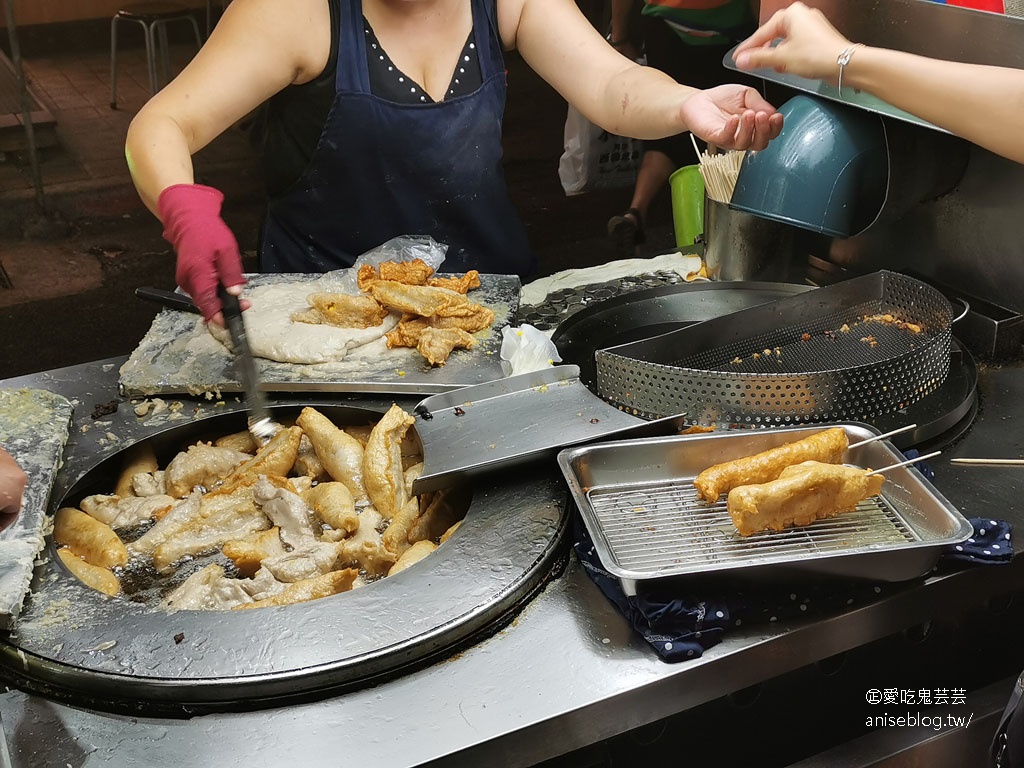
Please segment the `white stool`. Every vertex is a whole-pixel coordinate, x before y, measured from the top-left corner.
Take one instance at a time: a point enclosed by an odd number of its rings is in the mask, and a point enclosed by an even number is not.
[[[173,22],[185,22],[190,23],[195,35],[197,47],[203,46],[199,27],[190,9],[175,3],[159,2],[138,2],[124,5],[114,16],[111,23],[111,109],[117,109],[117,31],[119,22],[126,21],[140,24],[144,29],[148,71],[151,93],[156,93],[159,89],[162,78],[164,82],[169,79],[169,51],[166,27]]]

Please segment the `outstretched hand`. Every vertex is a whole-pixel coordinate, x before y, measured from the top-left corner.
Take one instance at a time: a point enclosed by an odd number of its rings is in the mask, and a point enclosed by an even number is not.
[[[753,88],[736,84],[728,84],[695,92],[688,97],[682,106],[683,120],[692,133],[712,145],[725,150],[761,150],[782,131],[783,116]]]
[[[807,7],[801,2],[797,2],[777,12],[734,51],[733,58],[738,68],[746,71],[762,68],[770,68],[781,73],[789,73],[811,79],[834,79],[838,74],[837,57],[851,43],[835,29],[821,11]]]

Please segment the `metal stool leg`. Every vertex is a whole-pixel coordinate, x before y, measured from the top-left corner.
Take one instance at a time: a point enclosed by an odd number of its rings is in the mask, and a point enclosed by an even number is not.
[[[117,107],[117,26],[118,17],[114,16],[111,22],[111,95],[110,108],[116,111]]]
[[[169,42],[167,32],[167,20],[158,20],[153,26],[156,37],[158,58],[160,70],[157,85],[157,89],[161,88],[169,82],[170,78],[170,57]]]
[[[156,44],[153,26],[155,25],[143,23],[145,29],[147,61],[149,73],[151,94],[155,94],[157,90]]]

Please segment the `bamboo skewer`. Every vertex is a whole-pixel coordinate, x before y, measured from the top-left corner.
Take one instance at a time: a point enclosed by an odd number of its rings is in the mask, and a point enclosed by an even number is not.
[[[1017,466],[1024,465],[1024,459],[994,458],[952,458],[949,463],[967,465],[998,465]]]
[[[870,471],[865,474],[865,476],[869,476],[886,472],[890,470],[917,463],[936,456],[940,455],[942,451],[934,451],[934,452],[927,454],[888,466]]]
[[[848,445],[848,449],[856,448],[866,444],[887,438],[916,428],[917,424],[911,424],[890,431],[885,433],[874,436],[852,444]]]
[[[699,150],[692,132],[690,137],[699,161],[699,170],[703,179],[707,195],[711,200],[726,204],[730,202],[738,179],[739,172],[745,153],[744,151],[730,151],[713,155]]]

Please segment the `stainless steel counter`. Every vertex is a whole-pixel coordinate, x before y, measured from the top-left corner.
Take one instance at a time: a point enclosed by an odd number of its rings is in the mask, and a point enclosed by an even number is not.
[[[829,618],[737,629],[698,660],[672,665],[659,661],[571,558],[567,569],[500,631],[447,659],[371,687],[285,708],[199,716],[182,720],[123,716],[73,707],[13,689],[0,696],[0,713],[14,767],[90,766],[146,767],[285,765],[385,768],[424,765],[528,766],[661,719],[839,653],[1024,586],[1024,557],[1008,565],[972,568],[905,586],[872,604]],[[936,486],[967,516],[991,516],[1024,525],[1021,504],[1024,470],[952,466],[945,460],[955,456],[1020,456],[1024,437],[1013,426],[1024,402],[1024,366],[981,369],[982,405],[979,418],[966,437],[934,462]],[[126,404],[96,427],[90,415],[95,404],[116,400],[118,359],[1,381],[0,387],[36,387],[62,394],[76,403],[76,420],[67,451],[114,451],[119,424],[138,421]],[[190,401],[184,413],[216,406]]]

